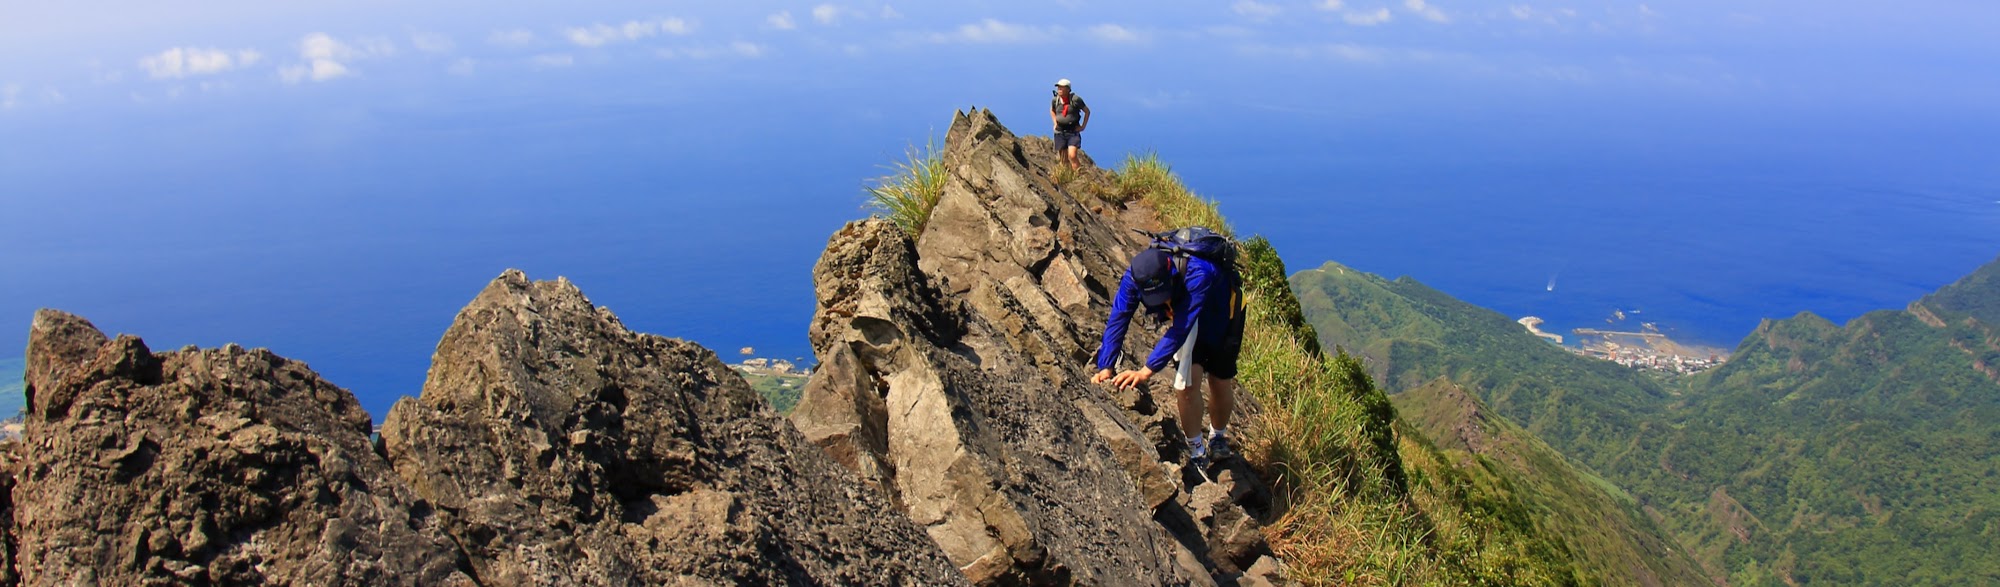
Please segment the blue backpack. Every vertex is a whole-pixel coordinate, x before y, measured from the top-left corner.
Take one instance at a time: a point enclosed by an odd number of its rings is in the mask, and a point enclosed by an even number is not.
[[[1176,272],[1181,275],[1186,275],[1186,258],[1198,257],[1213,264],[1223,272],[1226,282],[1220,290],[1227,292],[1228,318],[1233,321],[1242,319],[1246,310],[1242,293],[1240,275],[1236,264],[1237,246],[1231,239],[1206,227],[1192,226],[1156,233],[1140,230],[1151,239],[1151,248],[1162,250],[1171,255]]]
[[[1177,270],[1185,272],[1185,258],[1191,256],[1201,258],[1214,264],[1228,272],[1231,276],[1235,276],[1237,249],[1235,243],[1227,237],[1208,228],[1199,226],[1191,226],[1156,233],[1144,231],[1137,231],[1149,237],[1152,248],[1159,249],[1173,256]]]

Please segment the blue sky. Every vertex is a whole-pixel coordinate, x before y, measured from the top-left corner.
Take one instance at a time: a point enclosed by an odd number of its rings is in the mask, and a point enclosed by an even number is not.
[[[1706,301],[1682,320],[1713,320],[1703,342],[1727,345],[1761,318],[1811,309],[1839,318],[1904,303],[1992,258],[2000,228],[2000,87],[2000,5],[1988,2],[1459,2],[1440,0],[879,3],[537,3],[341,1],[0,2],[0,349],[21,348],[33,309],[58,306],[165,348],[237,342],[308,360],[377,413],[421,382],[428,351],[458,308],[502,268],[569,277],[639,330],[687,337],[722,350],[754,345],[776,357],[804,356],[812,262],[839,223],[861,216],[859,187],[912,143],[943,132],[953,108],[991,107],[1018,133],[1044,133],[1046,94],[1055,78],[1070,78],[1095,111],[1085,149],[1110,164],[1125,153],[1156,149],[1238,223],[1271,237],[1298,270],[1332,259],[1388,275],[1411,274],[1456,295],[1516,313],[1569,303],[1585,319],[1659,295]],[[1573,254],[1602,236],[1579,225],[1632,223],[1628,210],[1647,210],[1642,232],[1703,253],[1696,259],[1612,250]],[[1560,272],[1567,292],[1601,286],[1585,301],[1544,300],[1549,275]]]
[[[1325,102],[1357,103],[1394,113],[1399,105],[1444,107],[1481,96],[1427,94],[1414,80],[1457,82],[1516,92],[1633,91],[1660,100],[1750,101],[1798,106],[1867,108],[1884,117],[1907,108],[1971,108],[1996,98],[1992,69],[2000,48],[1984,28],[2000,16],[2000,9],[1983,2],[1547,2],[1493,3],[1357,0],[1195,2],[743,3],[656,3],[600,2],[554,4],[445,2],[26,2],[10,0],[0,11],[0,102],[8,117],[51,117],[176,102],[240,100],[241,107],[278,108],[308,103],[329,85],[377,99],[412,91],[506,92],[529,86],[554,94],[669,85],[690,93],[724,83],[878,84],[956,78],[977,67],[1000,77],[1066,75],[1099,92],[1114,90],[1149,108],[1192,108],[1235,100],[1260,107],[1310,109]],[[1259,90],[1257,99],[1229,98],[1231,84]]]

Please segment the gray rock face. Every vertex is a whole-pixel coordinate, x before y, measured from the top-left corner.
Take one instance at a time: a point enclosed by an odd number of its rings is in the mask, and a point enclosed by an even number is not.
[[[789,584],[956,584],[965,582],[939,549],[874,490],[817,450],[773,412],[711,352],[691,343],[631,332],[566,281],[532,283],[512,270],[495,281],[462,311],[439,345],[422,397],[394,405],[382,429],[383,444],[398,473],[438,510],[437,517],[467,553],[481,583],[528,585]]]
[[[28,352],[28,412],[23,440],[14,449],[4,515],[8,532],[6,578],[30,585],[239,584],[345,585],[472,585],[460,568],[461,556],[424,508],[369,445],[370,420],[351,394],[321,379],[304,365],[261,351],[235,347],[154,354],[135,337],[108,338],[84,319],[46,309],[35,316]]]
[[[1115,393],[1089,382],[1092,355],[1126,259],[1145,244],[1099,202],[1088,207],[1052,182],[1055,151],[1045,137],[1014,137],[987,112],[960,113],[947,135],[944,159],[949,175],[943,196],[915,243],[883,220],[852,222],[832,237],[814,272],[818,307],[809,335],[821,362],[792,418],[809,438],[881,489],[941,546],[968,578],[979,584],[1167,585],[1231,583],[1267,552],[1256,519],[1270,501],[1249,471],[1237,466],[1219,483],[1161,461],[1180,459],[1179,430],[1150,392]],[[1143,356],[1158,335],[1137,326],[1125,344],[1128,357]],[[1087,173],[1082,181],[1101,181],[1101,174]],[[1169,402],[1172,391],[1153,386]]]

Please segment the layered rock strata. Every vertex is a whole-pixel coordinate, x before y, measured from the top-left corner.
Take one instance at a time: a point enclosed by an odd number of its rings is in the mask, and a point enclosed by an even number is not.
[[[957,584],[965,581],[921,531],[785,423],[710,351],[692,343],[632,332],[566,281],[532,282],[512,270],[495,281],[461,312],[440,343],[421,397],[396,403],[382,427],[382,441],[399,474],[435,507],[446,531],[463,547],[483,583],[529,585],[807,584]]]
[[[1183,472],[1178,428],[1149,391],[1117,393],[1089,382],[1092,355],[1126,259],[1145,244],[1135,232],[1150,214],[1122,214],[1114,203],[1081,201],[1055,182],[1056,153],[1046,138],[1013,136],[987,111],[958,114],[945,140],[945,189],[923,232],[913,241],[884,220],[853,222],[834,235],[814,271],[818,307],[809,335],[821,363],[792,418],[806,435],[884,492],[929,534],[976,584],[1208,584],[1244,580],[1245,571],[1269,554],[1256,517],[1268,513],[1269,495],[1245,467]],[[1141,326],[1124,342],[1127,357],[1143,357],[1158,335]],[[1085,173],[1076,182],[1104,181],[1100,174]]]

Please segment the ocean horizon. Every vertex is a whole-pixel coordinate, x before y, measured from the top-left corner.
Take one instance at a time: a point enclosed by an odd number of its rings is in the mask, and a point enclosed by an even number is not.
[[[1598,325],[1622,310],[1685,342],[1730,348],[1762,320],[1812,312],[1836,321],[1904,305],[2000,256],[2000,118],[1989,105],[2000,92],[1975,50],[1991,42],[1976,17],[1927,18],[1922,39],[1891,36],[1872,10],[1815,7],[1813,22],[1782,18],[1783,7],[1683,6],[1669,12],[1611,4],[1585,14],[1457,7],[1360,22],[1308,6],[1270,13],[1196,4],[1163,7],[915,6],[775,27],[763,8],[682,6],[676,21],[647,6],[483,8],[477,21],[433,5],[357,14],[330,8],[264,11],[239,21],[172,12],[127,15],[135,32],[106,35],[95,11],[51,6],[0,36],[0,198],[0,358],[19,354],[36,308],[60,308],[160,349],[240,343],[306,362],[380,417],[397,398],[419,394],[434,346],[459,309],[506,268],[571,281],[635,330],[696,341],[732,360],[743,346],[764,357],[811,361],[805,331],[814,309],[811,269],[831,233],[863,215],[863,184],[949,127],[953,110],[990,107],[1016,134],[1046,134],[1053,81],[1068,77],[1093,110],[1083,149],[1107,168],[1131,154],[1158,153],[1197,193],[1216,200],[1239,233],[1268,236],[1294,273],[1331,261],[1389,277],[1406,276],[1511,317],[1540,316],[1551,333]]]
[[[22,348],[33,307],[52,306],[90,318],[110,333],[136,333],[157,350],[238,343],[306,362],[359,397],[378,418],[395,399],[419,392],[432,348],[461,306],[506,268],[520,268],[536,279],[568,278],[636,330],[696,341],[732,362],[743,346],[760,356],[812,363],[804,332],[813,311],[810,271],[829,234],[863,215],[861,185],[923,136],[923,130],[827,131],[831,141],[764,151],[770,160],[744,164],[682,152],[683,162],[665,165],[618,142],[577,141],[614,127],[658,124],[636,112],[500,133],[458,130],[449,158],[386,156],[360,169],[300,168],[280,185],[155,189],[162,199],[203,198],[241,215],[206,219],[160,201],[110,218],[145,239],[44,234],[34,243],[48,251],[24,268],[34,289],[11,287],[0,342]],[[1217,200],[1239,232],[1270,237],[1294,273],[1331,261],[1392,278],[1407,275],[1454,296],[1508,315],[1542,317],[1549,332],[1597,326],[1621,310],[1686,343],[1731,348],[1761,320],[1812,312],[1840,322],[1872,310],[1900,307],[2000,255],[2000,189],[1968,179],[1787,171],[1816,161],[1769,161],[1738,173],[1676,174],[1676,166],[1633,168],[1562,158],[1510,162],[1502,139],[1455,138],[1464,155],[1449,175],[1378,150],[1367,157],[1313,140],[1332,131],[1273,116],[1260,152],[1200,141],[1136,140],[1109,123],[1086,146],[1101,165],[1114,166],[1128,153],[1157,152],[1199,193]],[[508,142],[570,150],[586,170],[540,176],[481,146]],[[434,131],[384,127],[376,141],[428,152]],[[291,202],[257,206],[269,189],[289,190]],[[89,191],[143,190],[107,177]],[[1017,133],[1036,133],[1032,117],[1005,117]]]

